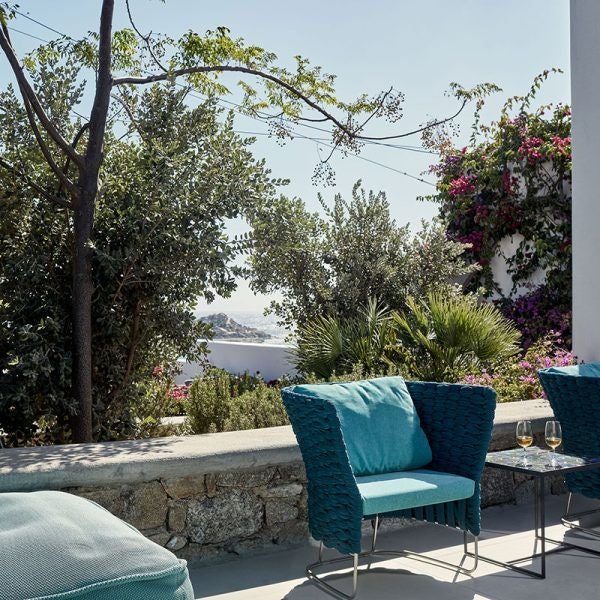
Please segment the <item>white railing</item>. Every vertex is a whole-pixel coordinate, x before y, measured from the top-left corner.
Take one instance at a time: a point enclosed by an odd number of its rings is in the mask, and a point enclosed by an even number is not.
[[[290,355],[292,347],[287,345],[278,345],[224,341],[209,341],[208,346],[209,351],[208,361],[213,365],[235,374],[241,374],[247,371],[253,375],[259,372],[265,381],[269,381],[280,378],[285,375],[294,375],[296,371]],[[197,362],[182,362],[182,372],[175,380],[179,384],[198,376],[202,373],[202,365]]]

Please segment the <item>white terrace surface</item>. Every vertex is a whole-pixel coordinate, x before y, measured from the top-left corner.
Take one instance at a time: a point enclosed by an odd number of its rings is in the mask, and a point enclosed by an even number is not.
[[[549,555],[547,559],[547,579],[539,580],[482,562],[471,576],[458,575],[452,571],[404,558],[374,561],[369,572],[359,574],[359,600],[593,600],[600,598],[600,559],[588,553],[571,550]],[[197,599],[230,600],[325,600],[331,598],[304,578],[304,566],[316,559],[316,548],[307,544],[300,548],[267,555],[236,559],[222,564],[191,568],[190,572]],[[531,505],[493,507],[484,511],[480,553],[504,561],[531,554],[534,549],[532,525],[533,513]],[[419,524],[403,530],[380,534],[378,548],[409,549],[457,563],[462,559],[462,533],[429,524]],[[566,529],[559,523],[559,516],[564,508],[565,496],[547,498],[547,537],[562,539]],[[328,581],[349,591],[350,577],[334,575]],[[567,537],[582,545],[589,543],[600,549],[600,541],[588,542],[570,532]],[[578,497],[576,508],[587,506]]]

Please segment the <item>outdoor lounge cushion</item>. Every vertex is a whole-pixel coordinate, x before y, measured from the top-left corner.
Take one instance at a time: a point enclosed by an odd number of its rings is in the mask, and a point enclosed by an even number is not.
[[[551,367],[540,371],[540,373],[548,373],[559,374],[577,377],[600,377],[600,362],[593,362],[591,363],[585,363],[561,367]]]
[[[194,597],[185,562],[177,559],[172,553],[144,537],[136,530],[93,502],[62,492],[42,491],[26,493],[0,493],[0,600],[193,600]]]
[[[363,502],[363,514],[366,516],[442,503],[469,498],[474,495],[475,485],[473,480],[452,474],[424,469],[367,476],[356,478],[358,486]]]
[[[426,436],[420,425],[420,420],[405,383],[401,377],[384,377],[376,379],[342,383],[303,385],[295,386],[291,391],[297,394],[324,399],[334,405],[339,419],[352,470],[356,476],[401,471],[418,468],[430,463],[432,459],[431,450]]]

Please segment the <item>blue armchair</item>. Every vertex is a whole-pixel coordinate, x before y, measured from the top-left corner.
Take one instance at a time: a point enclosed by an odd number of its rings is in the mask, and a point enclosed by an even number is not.
[[[563,435],[563,447],[565,451],[577,455],[600,456],[600,362],[562,367],[553,367],[538,371],[541,383],[555,415],[561,424]],[[566,526],[600,537],[600,532],[576,524],[582,517],[599,512],[600,509],[570,513],[573,492],[587,497],[600,500],[600,471],[594,470],[567,474],[565,480],[569,493],[566,512],[562,520]]]
[[[307,472],[309,526],[312,536],[321,543],[318,561],[307,568],[307,575],[325,590],[343,598],[352,598],[356,596],[358,560],[360,556],[391,553],[376,550],[377,530],[381,516],[412,518],[461,529],[464,533],[467,554],[467,531],[475,537],[475,566],[469,570],[426,557],[419,558],[470,573],[477,566],[477,537],[480,532],[480,480],[491,435],[496,402],[495,391],[487,387],[421,382],[405,382],[401,377],[386,377],[359,382],[294,386],[282,390],[283,401],[299,444]],[[317,567],[344,560],[348,557],[322,561],[323,545],[353,557],[353,590],[351,595],[343,593],[326,582],[314,572]],[[371,550],[361,553],[361,526],[363,519],[371,519],[374,525]],[[416,557],[413,553],[404,551],[393,554]]]

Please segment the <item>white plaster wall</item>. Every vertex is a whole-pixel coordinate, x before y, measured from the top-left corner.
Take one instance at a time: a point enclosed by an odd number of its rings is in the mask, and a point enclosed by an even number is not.
[[[512,274],[508,272],[508,266],[507,261],[513,257],[524,238],[521,234],[517,233],[513,235],[504,237],[499,243],[495,256],[491,258],[490,265],[494,280],[500,289],[503,297],[507,297],[511,295],[513,285]],[[541,269],[537,269],[524,284],[517,286],[514,296],[519,297],[529,292],[533,289],[544,283],[546,278],[545,270]],[[495,292],[493,297],[497,299],[501,295]]]
[[[208,346],[210,353],[207,358],[211,364],[235,374],[241,374],[247,371],[253,375],[259,371],[265,381],[281,378],[284,375],[294,375],[296,371],[290,357],[291,346],[254,343],[245,343],[225,341],[209,341]],[[202,368],[200,364],[195,362],[183,362],[182,367],[182,372],[176,379],[176,383],[180,384],[201,374]]]
[[[587,361],[600,360],[600,0],[571,0],[571,72],[573,165],[573,333],[574,351],[578,358]]]

